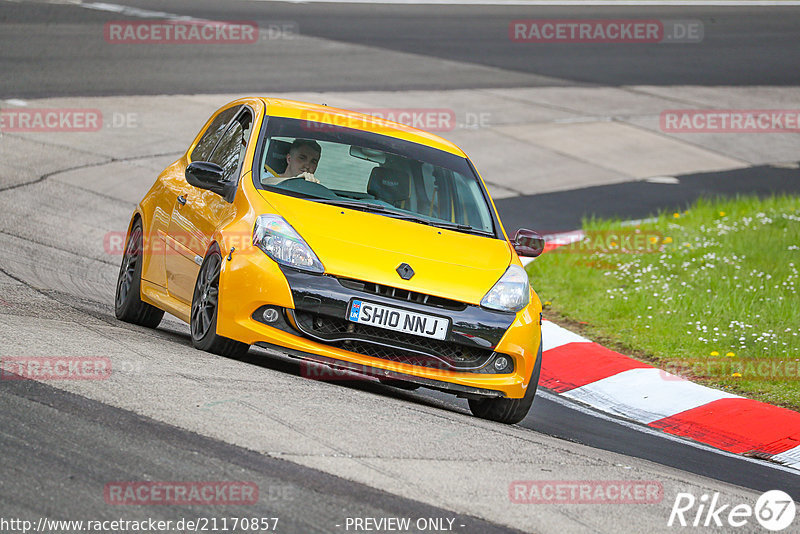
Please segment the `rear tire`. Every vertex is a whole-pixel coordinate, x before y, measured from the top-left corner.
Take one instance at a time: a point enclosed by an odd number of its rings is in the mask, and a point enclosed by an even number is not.
[[[541,370],[542,348],[540,343],[537,358],[527,390],[524,397],[520,399],[497,398],[479,399],[469,399],[469,406],[474,416],[506,424],[515,424],[521,422],[527,415],[532,405],[538,385]]]
[[[141,221],[137,219],[133,226],[129,235],[119,272],[115,296],[115,315],[119,320],[155,329],[160,323],[165,312],[151,305],[141,301],[141,279],[143,255],[143,233]]]
[[[216,330],[219,294],[219,280],[222,263],[222,258],[218,250],[212,249],[208,254],[202,264],[198,276],[193,294],[191,309],[190,326],[192,343],[195,348],[223,356],[235,358],[243,356],[249,351],[249,345],[216,334]]]

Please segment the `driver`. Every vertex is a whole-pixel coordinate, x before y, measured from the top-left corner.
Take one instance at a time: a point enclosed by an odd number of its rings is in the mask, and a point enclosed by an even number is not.
[[[286,170],[277,177],[268,172],[262,179],[262,184],[267,185],[275,185],[291,178],[303,178],[307,181],[317,183],[321,183],[314,176],[321,154],[321,147],[316,141],[305,139],[296,139],[291,145],[289,150],[286,156],[287,164]]]

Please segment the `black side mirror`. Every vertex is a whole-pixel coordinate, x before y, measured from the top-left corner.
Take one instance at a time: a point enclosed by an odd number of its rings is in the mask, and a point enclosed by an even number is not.
[[[210,162],[196,161],[189,164],[185,171],[185,176],[188,183],[196,187],[209,190],[222,196],[227,200],[231,197],[235,185],[228,181],[224,180],[224,170],[218,165]]]
[[[544,251],[545,245],[545,240],[541,235],[534,231],[526,229],[519,229],[515,234],[512,243],[516,252],[519,256],[532,257],[537,257]]]

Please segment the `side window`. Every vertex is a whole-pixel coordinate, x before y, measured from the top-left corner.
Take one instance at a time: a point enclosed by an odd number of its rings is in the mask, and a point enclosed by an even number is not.
[[[457,195],[460,216],[456,222],[470,225],[475,228],[491,231],[491,225],[487,214],[478,209],[476,202],[482,195],[477,181],[471,180],[465,180],[461,175],[456,173],[454,183]]]
[[[223,168],[225,180],[236,179],[235,175],[241,164],[245,153],[249,136],[251,122],[252,122],[249,111],[244,113],[224,132],[216,146],[208,161],[215,163]]]
[[[234,117],[239,110],[241,106],[236,106],[220,113],[209,126],[201,138],[191,155],[191,161],[209,161],[211,153],[229,121]]]

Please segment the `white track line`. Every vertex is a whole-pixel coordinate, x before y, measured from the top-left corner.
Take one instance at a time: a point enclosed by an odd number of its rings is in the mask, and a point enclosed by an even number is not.
[[[798,446],[783,452],[773,455],[772,459],[779,461],[795,469],[800,469],[800,446]]]
[[[551,349],[571,343],[591,343],[590,340],[561,327],[550,321],[542,321],[542,337],[543,345],[542,350],[546,352]]]

